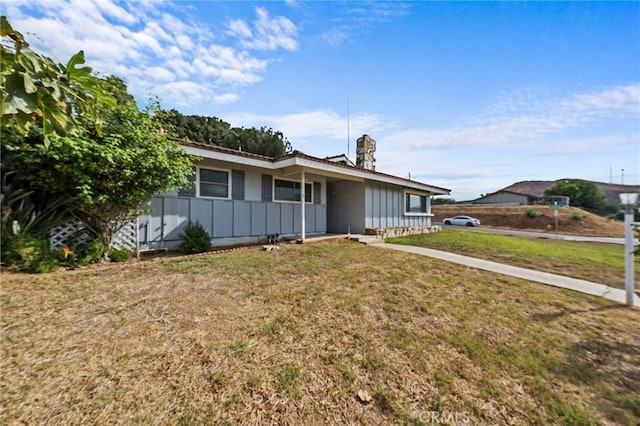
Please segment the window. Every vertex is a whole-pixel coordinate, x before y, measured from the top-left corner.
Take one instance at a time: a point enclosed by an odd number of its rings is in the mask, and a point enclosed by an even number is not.
[[[274,201],[286,201],[293,202],[301,200],[301,187],[300,182],[276,179],[274,181]],[[309,203],[313,203],[313,188],[312,183],[305,183],[305,202]]]
[[[407,192],[405,195],[406,204],[405,202],[405,214],[427,214],[427,195],[421,195]]]
[[[229,198],[229,171],[207,169],[199,168],[199,196],[204,197]]]

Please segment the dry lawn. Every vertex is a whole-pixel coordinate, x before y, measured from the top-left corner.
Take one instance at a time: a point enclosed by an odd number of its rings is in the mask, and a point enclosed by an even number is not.
[[[424,424],[445,419],[447,424],[637,424],[640,420],[640,312],[604,300],[380,248],[335,240],[302,245],[283,245],[280,251],[267,253],[250,248],[223,254],[168,258],[60,272],[41,276],[3,273],[1,291],[1,424]],[[367,404],[357,397],[358,391],[365,391],[373,398]]]

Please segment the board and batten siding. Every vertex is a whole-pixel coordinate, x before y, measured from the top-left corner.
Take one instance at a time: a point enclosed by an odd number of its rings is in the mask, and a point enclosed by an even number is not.
[[[431,225],[431,215],[409,215],[405,214],[405,189],[399,186],[373,181],[365,181],[364,188],[365,186],[365,228],[387,228],[417,226],[427,226]]]
[[[202,223],[213,240],[234,238],[258,241],[266,240],[266,235],[273,234],[290,235],[300,233],[300,205],[296,203],[278,203],[258,201],[207,199],[191,197],[167,196],[156,196],[151,200],[150,213],[141,216],[139,220],[139,242],[151,248],[159,248],[162,244],[171,245],[177,243],[185,225],[190,221]],[[326,234],[326,204],[306,204],[305,208],[306,224],[306,232],[310,234]]]

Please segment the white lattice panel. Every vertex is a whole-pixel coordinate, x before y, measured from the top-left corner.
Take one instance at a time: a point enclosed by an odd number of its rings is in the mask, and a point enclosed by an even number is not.
[[[82,221],[70,222],[64,225],[53,228],[50,232],[50,242],[52,249],[59,250],[72,244],[75,245],[87,243],[91,240],[90,233],[85,232],[81,232],[86,226]],[[111,247],[117,249],[124,249],[136,251],[138,238],[137,233],[137,223],[134,221],[126,224],[117,232],[112,241]],[[70,241],[73,237],[74,241]]]
[[[80,221],[75,222],[70,222],[64,225],[58,226],[54,228],[50,231],[50,242],[52,249],[59,250],[66,246],[69,246],[70,240],[73,236],[76,238],[75,244],[88,242],[89,238],[87,233],[83,233],[79,232],[86,226]]]
[[[125,249],[135,251],[137,250],[138,237],[137,232],[137,224],[135,220],[126,224],[117,232],[112,241],[111,247],[120,250]]]

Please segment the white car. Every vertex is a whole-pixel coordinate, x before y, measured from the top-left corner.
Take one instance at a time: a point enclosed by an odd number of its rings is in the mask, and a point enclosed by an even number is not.
[[[445,225],[457,225],[476,226],[480,225],[480,221],[478,219],[468,216],[454,216],[456,217],[442,219]]]

